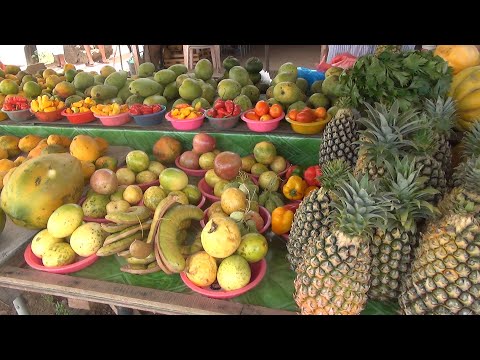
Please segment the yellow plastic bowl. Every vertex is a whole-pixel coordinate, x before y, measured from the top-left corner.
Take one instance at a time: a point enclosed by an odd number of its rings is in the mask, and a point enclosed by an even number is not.
[[[307,123],[303,123],[292,120],[287,116],[285,118],[291,125],[292,130],[297,133],[306,135],[317,134],[324,130],[324,127],[325,129],[327,123],[331,120],[331,116],[328,114],[325,120],[324,120],[317,122]]]

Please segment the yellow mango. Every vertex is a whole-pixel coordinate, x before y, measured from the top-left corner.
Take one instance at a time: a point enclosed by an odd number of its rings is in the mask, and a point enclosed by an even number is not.
[[[44,112],[53,112],[57,110],[58,109],[54,106],[51,106],[46,108],[45,107]]]

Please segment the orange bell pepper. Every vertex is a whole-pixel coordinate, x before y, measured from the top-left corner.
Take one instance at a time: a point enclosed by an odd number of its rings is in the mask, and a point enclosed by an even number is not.
[[[275,234],[279,235],[287,233],[290,231],[292,225],[294,214],[294,212],[284,207],[276,207],[272,213],[272,230]]]
[[[301,177],[294,175],[289,178],[287,182],[284,186],[282,190],[284,195],[287,199],[294,200],[301,200],[304,196],[305,191],[307,187],[307,184]]]
[[[311,192],[319,188],[316,186],[309,186],[305,189],[304,196],[304,197],[308,196],[310,193]]]

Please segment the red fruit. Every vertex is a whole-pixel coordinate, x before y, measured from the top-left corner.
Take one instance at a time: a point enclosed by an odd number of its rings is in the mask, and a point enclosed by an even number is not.
[[[207,116],[211,117],[215,117],[217,116],[217,112],[215,108],[212,108],[207,111]]]
[[[214,108],[218,110],[218,109],[223,108],[225,108],[225,101],[221,99],[217,99],[214,104]]]
[[[225,151],[217,155],[214,160],[214,170],[215,174],[223,179],[228,180],[232,180],[237,176],[242,165],[241,157],[237,154],[229,151]]]
[[[142,115],[141,111],[142,110],[137,107],[133,107],[133,105],[129,110],[130,114],[135,115]]]
[[[199,155],[193,151],[185,151],[180,157],[179,162],[181,166],[190,169],[196,170],[200,168],[199,163]]]
[[[232,115],[235,116],[239,115],[241,112],[241,108],[237,103],[236,105],[235,103],[234,108]]]
[[[158,104],[154,104],[152,107],[152,110],[154,113],[159,112],[162,110],[162,106]]]
[[[219,118],[228,117],[229,115],[225,109],[223,108],[217,108],[217,113]]]
[[[225,106],[226,112],[230,115],[234,114],[233,113],[234,107],[235,105],[233,101],[232,100],[228,100],[226,101],[225,102]]]
[[[213,151],[215,149],[216,143],[216,139],[210,135],[205,133],[199,133],[194,136],[192,141],[193,151],[198,154],[202,154]]]

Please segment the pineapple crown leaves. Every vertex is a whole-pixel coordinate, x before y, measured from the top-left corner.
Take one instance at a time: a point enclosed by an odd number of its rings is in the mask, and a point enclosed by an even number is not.
[[[350,166],[342,159],[337,159],[328,162],[322,166],[322,174],[318,177],[321,183],[323,188],[327,191],[335,189],[340,181],[344,181],[348,179],[348,175],[351,171]]]
[[[417,129],[412,135],[410,140],[411,140],[413,146],[408,150],[411,154],[418,155],[431,155],[435,153],[438,149],[439,144],[435,138],[435,133],[425,114],[422,114],[418,119],[418,123],[419,127]]]
[[[443,98],[439,96],[435,101],[427,98],[424,102],[424,113],[429,119],[436,132],[440,134],[447,135],[451,132],[452,128],[456,122],[457,116],[456,103],[451,97]]]
[[[465,163],[462,163],[456,168],[453,176],[455,181],[458,181],[465,190],[472,192],[476,194],[480,194],[480,155],[469,158]]]
[[[420,170],[415,170],[415,161],[411,161],[411,157],[405,157],[401,160],[396,156],[393,164],[388,162],[384,164],[387,171],[387,176],[382,179],[382,184],[387,196],[392,202],[394,209],[392,210],[393,218],[389,225],[395,226],[399,223],[407,231],[416,232],[416,220],[429,218],[439,214],[438,209],[429,202],[438,191],[431,187],[423,187],[428,177],[419,177]]]
[[[329,216],[330,220],[337,224],[338,229],[349,238],[358,237],[371,236],[374,228],[379,228],[386,229],[388,222],[389,214],[388,210],[391,209],[391,202],[383,196],[375,195],[377,191],[376,184],[368,180],[368,175],[364,175],[359,181],[350,172],[347,180],[340,181],[334,193],[336,195],[332,205],[335,209]]]
[[[464,138],[462,139],[463,151],[463,157],[469,159],[467,158],[473,157],[480,156],[480,121],[476,121],[473,126],[469,132],[464,133]]]

